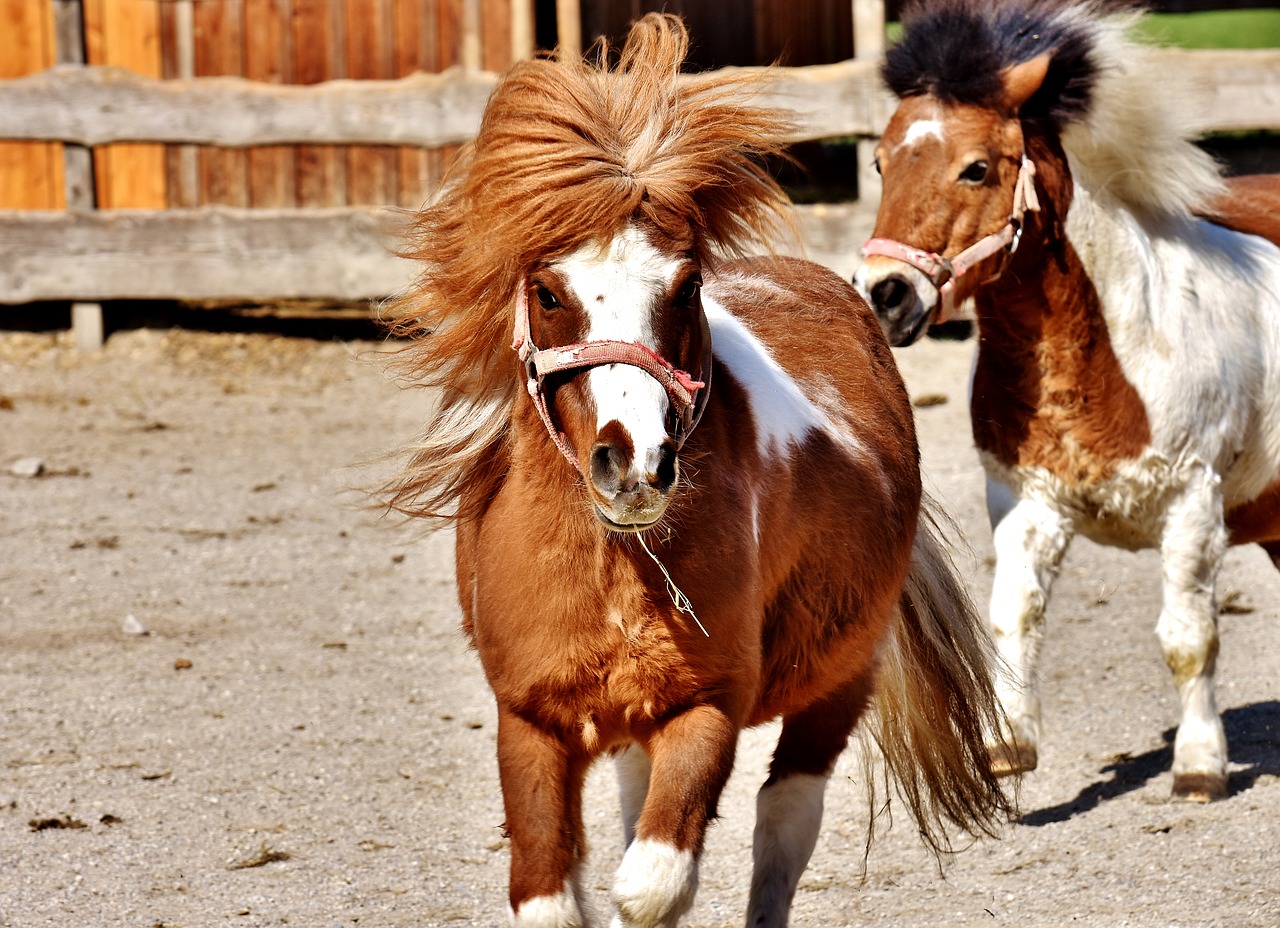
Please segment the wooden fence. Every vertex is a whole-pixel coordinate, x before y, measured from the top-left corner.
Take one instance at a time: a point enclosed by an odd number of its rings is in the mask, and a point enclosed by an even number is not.
[[[105,65],[64,64],[0,81],[0,140],[0,173],[15,144],[26,158],[44,159],[66,190],[45,189],[45,209],[0,211],[0,305],[52,300],[91,304],[120,299],[238,300],[316,299],[357,300],[382,298],[406,284],[413,269],[389,252],[407,221],[408,211],[356,203],[334,204],[305,187],[303,163],[328,153],[362,175],[377,160],[397,182],[382,181],[372,202],[414,206],[424,193],[402,178],[422,168],[424,152],[463,142],[473,134],[496,75],[475,65],[456,65],[439,74],[412,73],[395,79],[330,79],[302,86],[242,77],[162,77]],[[769,103],[794,110],[799,121],[796,141],[879,134],[894,104],[879,84],[875,60],[848,60],[830,65],[776,69]],[[1212,93],[1210,130],[1280,129],[1280,51],[1230,52],[1169,50],[1161,53]],[[864,202],[798,208],[807,255],[848,275],[870,227],[875,203]],[[109,164],[125,146],[145,146],[142,156],[164,163],[165,193],[113,188],[99,196],[99,210],[83,189],[88,151]],[[244,163],[244,192],[222,196],[198,181],[202,160],[218,156]],[[101,338],[101,318],[90,311],[81,314],[87,343]],[[55,17],[43,46],[47,57],[55,56],[58,30],[74,27]],[[137,196],[158,209],[122,208]],[[78,7],[80,0],[53,0],[54,9]],[[166,0],[174,14],[182,0]]]

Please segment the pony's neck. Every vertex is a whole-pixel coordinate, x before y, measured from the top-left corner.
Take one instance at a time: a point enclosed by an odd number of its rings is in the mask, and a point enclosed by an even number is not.
[[[974,435],[978,447],[1008,466],[1040,466],[1070,480],[1106,478],[1116,460],[1135,457],[1150,443],[1150,430],[1143,403],[1122,369],[1113,347],[1100,295],[1077,248],[1066,234],[1068,213],[1078,207],[1067,161],[1055,137],[1029,136],[1027,150],[1036,163],[1041,189],[1041,211],[1031,217],[1022,245],[1002,277],[980,290],[975,299],[980,338],[971,404]]]

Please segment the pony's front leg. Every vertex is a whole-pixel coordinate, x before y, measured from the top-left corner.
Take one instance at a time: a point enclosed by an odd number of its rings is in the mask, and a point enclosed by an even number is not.
[[[647,751],[651,765],[647,794],[631,840],[616,876],[612,895],[617,911],[613,924],[616,928],[673,928],[693,903],[698,879],[698,863],[708,822],[714,816],[719,796],[732,769],[739,727],[719,707],[704,705],[692,708],[664,723],[648,740]]]
[[[584,914],[578,882],[578,868],[586,852],[581,809],[581,793],[588,761],[572,755],[560,741],[509,709],[500,707],[498,734],[499,770],[511,848],[509,896],[513,924],[519,928],[584,928],[589,923]]]
[[[1007,729],[991,744],[992,770],[999,776],[1030,771],[1037,766],[1041,716],[1037,667],[1044,634],[1044,617],[1052,583],[1073,534],[1071,525],[1059,512],[1039,500],[1020,498],[994,528],[993,538],[996,558],[989,617],[999,657],[995,675],[996,691]]]
[[[1205,802],[1227,795],[1227,744],[1214,696],[1214,673],[1219,644],[1215,582],[1224,555],[1226,540],[1219,483],[1215,475],[1206,474],[1204,480],[1169,507],[1162,541],[1163,605],[1156,631],[1180,697],[1182,714],[1174,746],[1172,795],[1176,799]]]

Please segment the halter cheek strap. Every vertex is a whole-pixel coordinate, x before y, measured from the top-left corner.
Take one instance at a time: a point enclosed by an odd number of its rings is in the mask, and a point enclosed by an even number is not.
[[[539,350],[533,343],[530,323],[527,282],[521,282],[517,299],[512,347],[517,353],[526,371],[526,388],[551,438],[564,457],[576,469],[578,465],[576,454],[566,435],[557,428],[552,420],[543,385],[546,377],[557,372],[617,363],[627,364],[641,369],[658,381],[667,394],[675,416],[674,435],[678,451],[699,422],[709,397],[712,346],[709,325],[704,312],[699,311],[703,348],[701,361],[700,380],[677,368],[648,347],[638,343],[610,340],[598,340]]]
[[[1035,188],[1035,164],[1024,153],[1015,184],[1013,205],[1008,222],[1002,229],[986,236],[949,259],[935,253],[922,250],[891,239],[871,238],[862,247],[863,256],[881,255],[903,261],[923,273],[939,292],[940,298],[933,324],[945,322],[954,315],[954,301],[955,281],[979,263],[1005,249],[1010,256],[1016,251],[1021,237],[1025,212],[1039,212],[1040,206]]]

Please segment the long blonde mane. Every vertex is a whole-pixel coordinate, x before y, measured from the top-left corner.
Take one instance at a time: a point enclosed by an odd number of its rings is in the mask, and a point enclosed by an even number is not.
[[[412,290],[389,306],[394,333],[414,340],[394,363],[407,380],[440,390],[440,404],[402,475],[382,488],[389,509],[432,519],[468,518],[493,493],[505,470],[511,405],[523,396],[515,357],[509,348],[516,292],[535,263],[559,257],[591,241],[606,242],[637,218],[664,229],[691,225],[706,261],[716,253],[739,253],[749,242],[768,243],[790,223],[787,199],[762,164],[765,156],[782,151],[791,129],[787,116],[754,103],[762,78],[738,74],[678,75],[689,46],[686,29],[676,17],[652,13],[634,24],[615,64],[612,49],[601,42],[587,58],[565,56],[519,62],[505,75],[490,97],[477,138],[464,149],[439,195],[419,214],[406,256],[422,262],[423,271]]]
[[[1153,48],[1131,37],[1141,13],[1098,14],[1094,4],[1064,9],[1064,15],[1086,15],[1094,38],[1092,56],[1099,71],[1089,111],[1083,121],[1067,124],[1062,135],[1063,145],[1072,162],[1073,175],[1084,188],[1100,196],[1110,198],[1142,217],[1180,216],[1203,210],[1225,190],[1219,165],[1192,140],[1199,134],[1198,113],[1203,101],[1186,76],[1161,63]]]

